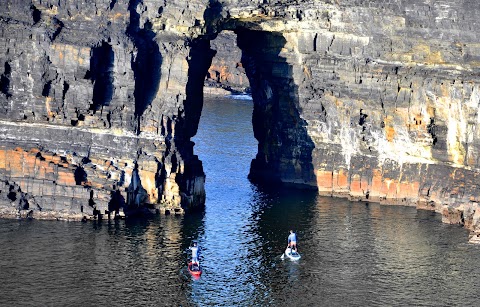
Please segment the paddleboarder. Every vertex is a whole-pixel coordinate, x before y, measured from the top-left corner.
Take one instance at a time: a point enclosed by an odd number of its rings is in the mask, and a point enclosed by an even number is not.
[[[199,268],[199,262],[198,257],[199,251],[199,247],[198,247],[196,242],[193,242],[193,246],[190,246],[189,249],[191,250],[192,254],[192,260],[191,260],[193,265],[197,265]]]
[[[297,248],[296,244],[297,240],[296,233],[292,230],[290,230],[290,233],[288,237],[288,247],[296,252],[297,252]]]

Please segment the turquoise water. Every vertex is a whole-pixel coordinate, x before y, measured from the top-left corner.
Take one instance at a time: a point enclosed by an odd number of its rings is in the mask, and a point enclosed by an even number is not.
[[[405,207],[381,206],[377,204],[352,202],[342,199],[318,197],[315,192],[280,188],[268,190],[251,184],[247,179],[250,162],[255,155],[257,143],[253,137],[251,123],[252,101],[216,98],[206,100],[198,133],[195,139],[195,152],[203,162],[207,178],[206,187],[207,199],[205,211],[185,216],[163,216],[154,218],[81,223],[44,221],[0,220],[0,306],[324,306],[473,306],[478,304],[480,247],[466,243],[469,234],[462,228],[441,223],[440,217],[434,213]],[[205,270],[199,280],[192,278],[187,271],[188,247],[192,240],[197,240],[202,249],[200,262]],[[297,230],[301,259],[297,262],[281,259],[290,227]]]

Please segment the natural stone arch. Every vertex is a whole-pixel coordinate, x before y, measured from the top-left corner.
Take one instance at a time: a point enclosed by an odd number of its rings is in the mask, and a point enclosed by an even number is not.
[[[480,11],[480,3],[468,0],[451,1],[448,7],[419,0],[399,1],[324,1],[176,0],[88,1],[80,6],[73,0],[52,1],[0,1],[4,17],[1,21],[3,52],[0,56],[0,186],[15,192],[18,209],[27,199],[33,215],[47,218],[92,216],[106,212],[115,186],[125,199],[139,199],[134,195],[126,196],[135,172],[143,189],[148,209],[184,211],[204,202],[203,171],[190,139],[196,132],[201,106],[201,88],[211,53],[207,44],[220,30],[236,30],[240,37],[259,35],[267,42],[277,34],[285,39],[265,63],[265,55],[246,43],[243,48],[250,61],[245,60],[253,86],[256,109],[253,123],[256,137],[262,140],[251,176],[318,186],[319,193],[391,204],[411,205],[443,213],[446,221],[463,224],[472,229],[480,229],[479,208],[480,136],[479,121],[478,32],[474,26]],[[0,204],[13,216],[31,214],[10,206],[9,194],[0,193]],[[96,95],[95,87],[108,90],[108,95]],[[97,65],[90,66],[95,59],[108,62]],[[95,207],[87,206],[93,194]],[[74,174],[80,166],[85,173]],[[154,77],[145,80],[144,72]]]
[[[241,61],[250,83],[254,106],[252,121],[254,135],[258,142],[258,154],[252,162],[249,178],[255,181],[270,184],[286,183],[316,188],[316,182],[312,160],[312,152],[314,145],[306,130],[306,122],[300,116],[298,90],[293,74],[293,66],[288,62],[294,60],[284,49],[287,42],[282,33],[252,29],[236,22],[225,21],[225,30],[230,30],[235,32],[237,36],[237,45],[242,53]],[[203,86],[207,71],[215,54],[210,48],[210,41],[217,36],[212,34],[197,39],[192,45],[189,75],[189,81],[187,85],[187,98],[185,102],[186,133],[188,137],[193,137],[196,132],[201,112]],[[197,62],[204,60],[205,64]]]

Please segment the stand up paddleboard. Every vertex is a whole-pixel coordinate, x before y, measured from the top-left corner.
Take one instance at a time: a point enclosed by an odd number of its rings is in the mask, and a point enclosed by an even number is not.
[[[188,271],[195,277],[200,277],[200,276],[202,273],[202,268],[198,265],[193,265],[193,263],[191,262],[189,262],[188,267]]]
[[[299,260],[301,257],[299,253],[295,251],[290,248],[286,248],[285,253],[284,253],[286,257],[290,258],[292,260]]]

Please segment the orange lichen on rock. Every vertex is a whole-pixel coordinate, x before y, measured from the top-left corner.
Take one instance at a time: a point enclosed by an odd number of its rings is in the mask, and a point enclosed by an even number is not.
[[[342,169],[333,172],[333,192],[342,194],[344,193],[348,193],[349,188],[348,177],[348,173],[347,173]]]
[[[396,198],[397,190],[397,182],[395,179],[385,178],[384,181],[384,185],[383,183],[381,192],[385,194],[387,199],[394,199]]]
[[[420,183],[415,181],[413,182],[401,182],[397,184],[397,190],[396,197],[400,199],[405,199],[416,200],[420,197],[419,196]]]
[[[384,119],[385,129],[384,127],[385,135],[386,139],[390,142],[393,142],[394,140],[395,135],[395,131],[392,121],[393,123],[393,119],[392,116],[388,116]]]
[[[157,134],[158,132],[158,125],[154,122],[152,121],[147,124],[141,127],[142,132],[152,133],[153,134]]]
[[[317,186],[320,194],[331,194],[333,186],[333,180],[332,171],[318,170],[316,172]]]
[[[87,47],[80,47],[64,44],[57,43],[50,46],[51,52],[55,55],[51,57],[53,65],[64,66],[68,63],[72,63],[73,62],[77,63],[81,66],[85,65],[89,65],[89,61],[91,48]]]
[[[375,169],[374,171],[373,169],[373,174],[371,182],[370,191],[370,196],[373,200],[377,200],[386,197],[386,195],[382,189],[383,187],[383,176],[381,170]]]
[[[426,131],[427,124],[425,120],[423,120],[423,118],[422,114],[416,114],[412,119],[410,126],[409,124],[409,129],[411,130]]]
[[[26,153],[23,154],[24,163],[23,164],[23,170],[24,174],[29,176],[30,177],[35,177],[36,170],[37,158],[35,155],[30,154],[26,152]]]
[[[416,181],[400,181],[397,179],[388,178],[384,178],[382,172],[379,170],[374,170],[370,190],[370,198],[375,201],[379,201],[383,203],[392,203],[392,201],[395,203],[399,201],[406,202],[410,205],[415,205],[419,199],[420,191],[420,182]]]
[[[157,203],[158,201],[158,190],[155,182],[156,172],[152,171],[148,171],[142,170],[139,173],[143,188],[147,191],[148,197],[148,202],[151,203]]]
[[[1,149],[0,150],[0,169],[6,169],[6,151]]]
[[[361,190],[361,176],[357,174],[353,174],[350,178],[350,195],[354,196],[356,194],[360,195],[359,191]]]
[[[442,211],[442,222],[444,223],[453,224],[457,224],[461,225],[465,222],[462,221],[464,220],[463,215],[463,208],[453,208],[455,207],[444,205]]]
[[[368,180],[364,177],[363,177],[358,174],[355,174],[351,176],[350,183],[350,196],[363,198],[366,194],[369,189],[369,185]]]
[[[59,171],[58,173],[58,177],[56,181],[59,185],[71,186],[75,186],[76,184],[76,183],[73,172],[63,171]]]
[[[115,13],[112,17],[114,18],[112,18],[115,22],[118,19],[122,19],[120,18],[125,19],[126,17],[126,15],[121,13]]]
[[[6,170],[10,172],[10,176],[13,177],[23,177],[23,163],[24,153],[17,150],[12,150],[14,151],[7,151],[6,155],[7,157],[7,165]]]
[[[15,178],[29,178],[43,180],[56,180],[57,184],[66,185],[75,185],[74,175],[74,171],[67,162],[64,162],[60,156],[43,153],[43,155],[39,149],[33,149],[26,151],[20,148],[16,148],[13,150],[0,150],[0,169],[3,169],[10,173],[10,177]],[[57,170],[56,166],[60,166],[63,171],[60,171],[56,176]]]
[[[218,82],[227,82],[232,81],[234,80],[234,76],[230,71],[228,67],[224,65],[216,66],[212,65],[209,70],[208,72],[212,79],[216,80]]]

